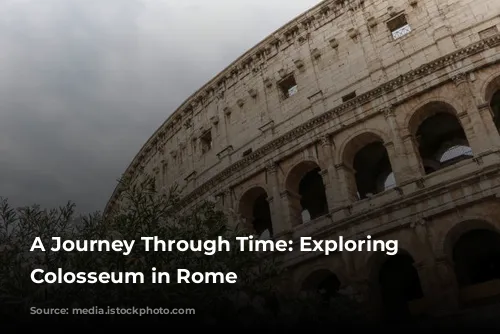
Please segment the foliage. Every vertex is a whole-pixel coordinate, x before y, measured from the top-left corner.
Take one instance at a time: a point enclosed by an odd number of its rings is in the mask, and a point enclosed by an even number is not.
[[[7,199],[0,199],[0,298],[2,302],[0,310],[4,318],[21,320],[28,315],[30,307],[133,307],[192,308],[207,321],[215,323],[230,319],[241,322],[246,319],[253,324],[257,318],[260,323],[288,324],[293,327],[293,321],[314,321],[323,315],[323,319],[335,323],[357,317],[356,308],[345,300],[333,305],[326,313],[321,313],[320,301],[314,297],[294,298],[279,294],[274,279],[283,273],[275,258],[252,252],[240,252],[234,244],[230,252],[219,252],[211,257],[190,252],[146,252],[137,242],[144,236],[156,236],[164,240],[212,240],[220,236],[230,241],[243,234],[242,230],[228,228],[227,217],[210,202],[204,202],[187,212],[179,213],[177,209],[179,200],[176,189],[172,188],[166,196],[155,191],[154,179],[148,179],[137,186],[124,180],[123,205],[107,217],[97,213],[82,217],[75,217],[75,204],[71,203],[57,209],[47,210],[36,205],[18,209],[10,208]],[[46,284],[38,285],[31,282],[30,274],[36,267],[55,273],[59,267],[65,272],[142,272],[146,276],[145,284]],[[50,245],[49,240],[55,236],[70,240],[136,240],[133,253],[128,256],[114,252],[51,252],[48,246],[45,251],[29,252],[36,236],[41,238],[45,245]],[[200,272],[235,271],[238,276],[238,284],[174,284],[152,284],[149,275],[153,266],[159,271],[174,272],[179,268]],[[125,317],[119,315],[120,322]]]

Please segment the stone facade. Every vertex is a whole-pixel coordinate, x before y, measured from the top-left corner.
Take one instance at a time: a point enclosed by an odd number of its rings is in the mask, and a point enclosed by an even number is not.
[[[396,309],[401,305],[385,286],[410,290],[403,301],[411,313],[438,313],[456,310],[500,295],[499,262],[486,273],[474,267],[474,263],[493,264],[498,261],[500,221],[500,2],[496,0],[364,0],[336,0],[323,2],[281,28],[237,60],[183,103],[147,142],[127,169],[124,175],[137,179],[146,174],[156,175],[160,189],[176,182],[181,186],[183,207],[187,210],[202,199],[215,199],[228,212],[232,225],[241,222],[258,235],[266,233],[274,238],[297,239],[303,236],[312,236],[317,239],[333,239],[339,236],[358,239],[367,235],[384,240],[398,239],[401,254],[390,259],[375,252],[339,253],[328,256],[312,253],[289,253],[284,260],[291,270],[289,287],[297,291],[335,277],[337,290],[350,291],[377,310]],[[118,187],[107,205],[107,211],[120,201]]]

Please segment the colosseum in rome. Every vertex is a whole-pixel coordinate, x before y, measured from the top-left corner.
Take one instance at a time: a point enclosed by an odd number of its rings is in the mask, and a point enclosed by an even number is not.
[[[177,182],[182,190],[182,204],[187,210],[202,200],[213,199],[227,212],[231,225],[242,222],[249,230],[263,238],[296,240],[305,236],[321,239],[336,239],[341,236],[358,240],[369,235],[379,240],[399,240],[399,253],[394,256],[373,252],[340,252],[327,256],[314,252],[290,252],[284,258],[289,274],[287,286],[295,291],[318,288],[349,293],[371,306],[374,314],[395,316],[446,314],[499,302],[500,293],[500,0],[326,0],[291,21],[247,52],[186,100],[149,139],[123,174],[139,181],[142,175],[156,175],[159,189]],[[119,204],[121,189],[117,187],[105,210]]]

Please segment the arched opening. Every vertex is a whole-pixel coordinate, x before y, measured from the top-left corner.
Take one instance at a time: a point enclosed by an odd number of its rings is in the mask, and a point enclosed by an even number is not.
[[[393,256],[388,257],[381,267],[379,273],[379,282],[382,300],[384,308],[384,315],[386,319],[392,322],[402,321],[406,320],[412,316],[412,312],[410,303],[423,298],[423,294],[418,273],[413,264],[414,260],[410,255],[404,252],[401,252]]]
[[[270,207],[267,199],[268,197],[266,192],[262,187],[257,187],[249,190],[243,195],[240,201],[239,210],[242,217],[245,221],[245,225],[254,233],[258,235],[262,239],[268,239],[273,237],[273,231]]]
[[[493,120],[498,131],[500,132],[500,90],[497,90],[493,95],[493,96],[490,102],[490,106],[493,114]]]
[[[500,236],[498,233],[484,229],[477,229],[465,233],[458,239],[453,248],[453,259],[455,266],[455,272],[459,286],[463,287],[500,279]]]
[[[300,163],[292,169],[288,176],[286,184],[288,193],[288,199],[294,225],[308,222],[324,215],[328,213],[328,206],[325,188],[322,177],[320,173],[321,170],[318,165],[309,161]]]
[[[471,158],[473,154],[464,131],[454,109],[448,104],[441,102],[432,102],[418,110],[413,118],[413,122],[410,126],[416,140],[420,157],[426,174],[430,174],[438,170],[455,164],[465,159]]]
[[[321,299],[324,304],[329,305],[330,300],[338,295],[341,283],[337,276],[329,270],[325,269],[319,269],[310,274],[307,279],[303,282],[301,290],[305,292],[312,293],[318,295]]]
[[[351,191],[356,199],[364,199],[395,187],[396,181],[392,168],[388,152],[382,139],[378,135],[368,132],[357,136],[348,143],[343,154],[343,161],[347,167],[352,167],[347,176],[351,180],[348,180],[351,189],[356,189]]]
[[[395,186],[395,180],[388,154],[383,142],[377,141],[367,145],[357,152],[354,159],[353,166],[355,173],[356,185],[359,198],[363,199],[382,192]]]
[[[299,187],[299,194],[301,197],[301,201],[300,201],[302,208],[308,212],[310,219],[314,219],[321,216],[326,214],[328,212],[328,208],[325,190],[322,177],[319,173],[320,173],[320,168],[315,168],[309,172],[304,176],[300,182]]]

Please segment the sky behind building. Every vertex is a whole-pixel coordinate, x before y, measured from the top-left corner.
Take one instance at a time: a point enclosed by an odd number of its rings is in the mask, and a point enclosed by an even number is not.
[[[147,139],[186,98],[247,50],[291,19],[320,2],[316,0],[105,0],[1,0],[0,8],[0,196],[9,198],[12,204],[18,206],[36,203],[51,207],[62,205],[69,200],[76,202],[79,210],[85,212],[103,209],[120,176]]]

